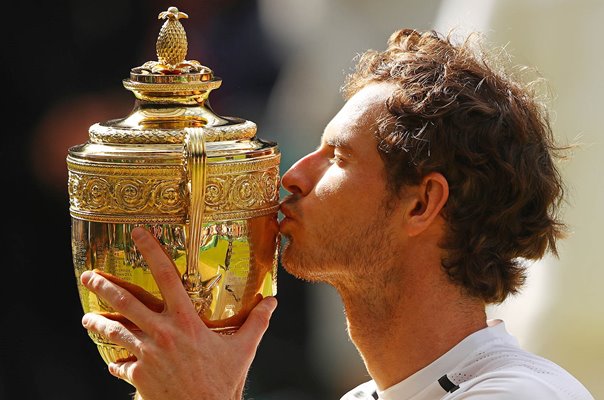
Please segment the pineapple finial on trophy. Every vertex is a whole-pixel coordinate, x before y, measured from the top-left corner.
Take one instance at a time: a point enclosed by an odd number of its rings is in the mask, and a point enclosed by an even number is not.
[[[159,13],[158,19],[166,19],[160,30],[156,43],[156,53],[159,60],[147,62],[140,68],[153,74],[172,75],[196,73],[208,68],[202,66],[198,61],[192,60],[185,60],[188,49],[187,35],[183,26],[179,20],[181,19],[188,18],[188,14],[179,11],[177,7],[172,6],[166,11]]]
[[[185,60],[188,46],[186,33],[182,25],[179,20],[181,18],[188,18],[187,14],[179,11],[176,7],[169,7],[168,10],[160,13],[157,19],[167,19],[160,30],[156,45],[156,51],[159,63],[167,65],[177,66]]]

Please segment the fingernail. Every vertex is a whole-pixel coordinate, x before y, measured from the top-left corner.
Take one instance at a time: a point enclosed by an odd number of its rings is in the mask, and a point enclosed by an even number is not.
[[[80,280],[83,285],[87,285],[91,278],[93,273],[92,271],[87,270],[82,273],[80,277]]]
[[[137,240],[142,238],[145,232],[144,233],[144,228],[140,227],[136,227],[132,230],[131,235],[132,239],[136,241]]]
[[[85,327],[87,327],[90,321],[89,322],[89,317],[86,315],[85,314],[82,318],[82,325]]]
[[[264,299],[265,306],[267,307],[271,314],[274,312],[278,304],[277,300],[275,297],[271,296]]]

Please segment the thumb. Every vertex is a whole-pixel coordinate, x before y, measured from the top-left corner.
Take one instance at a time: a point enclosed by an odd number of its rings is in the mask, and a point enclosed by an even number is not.
[[[276,298],[271,296],[272,297],[267,297],[260,301],[252,310],[244,323],[238,331],[237,336],[241,337],[244,341],[253,343],[257,346],[260,342],[269,325],[269,322],[272,315],[277,306],[277,302]]]

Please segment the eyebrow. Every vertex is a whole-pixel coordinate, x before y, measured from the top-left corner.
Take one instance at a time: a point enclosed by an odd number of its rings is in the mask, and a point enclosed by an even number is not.
[[[346,150],[351,151],[353,150],[351,146],[347,140],[342,140],[344,139],[338,138],[328,137],[328,138],[324,140],[324,143],[330,146],[341,148]]]

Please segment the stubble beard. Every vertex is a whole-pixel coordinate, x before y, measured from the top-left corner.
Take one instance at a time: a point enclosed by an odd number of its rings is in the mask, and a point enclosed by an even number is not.
[[[390,232],[387,223],[388,213],[386,209],[382,208],[363,226],[338,226],[334,221],[327,222],[313,233],[314,238],[312,244],[296,242],[295,238],[287,237],[283,247],[281,259],[284,269],[289,273],[297,278],[310,282],[325,282],[337,288],[350,286],[355,287],[375,280],[383,279],[390,267],[396,260],[392,237],[395,232]],[[337,225],[338,229],[332,229]]]

